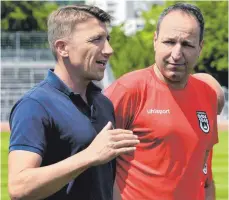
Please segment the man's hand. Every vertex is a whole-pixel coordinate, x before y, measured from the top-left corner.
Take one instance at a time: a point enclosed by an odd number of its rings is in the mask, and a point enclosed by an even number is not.
[[[205,200],[215,200],[216,199],[215,194],[215,185],[213,179],[209,184],[208,182],[206,186],[205,187]]]
[[[90,156],[93,160],[93,164],[94,166],[106,163],[113,159],[121,154],[128,153],[135,151],[136,147],[135,147],[139,142],[136,135],[134,135],[132,131],[128,130],[120,129],[113,129],[112,124],[113,123],[109,122],[107,124],[102,130],[96,137],[90,145],[85,151],[87,151],[88,156]]]

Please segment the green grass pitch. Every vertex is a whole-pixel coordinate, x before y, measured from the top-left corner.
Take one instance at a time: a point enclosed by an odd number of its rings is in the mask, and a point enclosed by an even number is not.
[[[228,198],[228,133],[225,131],[219,133],[219,144],[215,145],[214,149],[213,166],[213,174],[216,185],[216,192],[217,200],[227,200]],[[1,196],[0,200],[9,200],[7,189],[7,163],[8,149],[9,133],[0,133],[1,135]]]

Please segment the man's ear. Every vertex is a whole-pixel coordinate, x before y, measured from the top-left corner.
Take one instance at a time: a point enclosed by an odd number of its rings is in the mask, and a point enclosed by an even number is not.
[[[155,42],[153,42],[154,48],[154,52],[156,48],[156,44],[158,37],[156,30],[154,33],[154,37],[153,41]]]
[[[65,58],[69,56],[68,46],[66,41],[64,40],[63,40],[59,39],[61,40],[56,40],[55,45],[54,44],[57,54],[59,54],[59,56],[64,57],[65,57]]]
[[[200,53],[198,54],[201,54],[204,44],[204,40],[203,39],[200,43]]]

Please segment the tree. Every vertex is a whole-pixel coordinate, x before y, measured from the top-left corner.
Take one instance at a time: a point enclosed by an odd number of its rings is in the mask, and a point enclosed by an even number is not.
[[[152,9],[147,12],[143,13],[143,17],[145,21],[145,25],[142,31],[138,31],[135,35],[130,36],[126,36],[124,33],[123,24],[117,27],[113,27],[111,33],[111,44],[114,50],[114,55],[111,57],[110,62],[115,76],[118,77],[126,73],[134,70],[139,69],[152,65],[154,62],[153,38],[153,34],[156,29],[156,21],[158,17],[164,8],[164,6],[153,5]]]
[[[116,55],[111,57],[111,63],[115,76],[118,77],[130,71],[148,66],[154,63],[153,38],[153,34],[156,29],[156,22],[160,14],[164,8],[175,3],[173,2],[167,2],[163,5],[153,5],[151,9],[142,15],[145,21],[145,25],[143,31],[138,31],[135,35],[127,37],[124,33],[123,26],[113,28],[111,34],[112,38],[111,43]],[[227,85],[227,79],[223,84],[221,80],[221,76],[227,77],[228,65],[228,1],[190,1],[190,3],[195,4],[201,9],[205,19],[205,26],[204,47],[195,71],[204,71],[209,73],[219,80],[220,80],[223,85]]]
[[[47,29],[47,18],[50,13],[58,7],[57,3],[52,2],[36,1],[2,1],[1,6],[1,27],[3,31],[46,31]]]
[[[145,66],[151,64],[148,61],[151,56],[149,50],[148,52],[149,48],[148,43],[144,41],[145,38],[138,34],[132,37],[126,37],[122,30],[122,26],[121,26],[113,28],[111,34],[111,44],[114,50],[114,55],[112,56],[111,63],[115,76],[118,77],[123,74],[133,70],[142,68]],[[147,51],[144,50],[147,49]]]
[[[198,65],[198,69],[208,71],[206,72],[212,73],[223,70],[227,70],[228,66],[228,1],[224,1],[218,2],[219,1],[208,2],[204,2],[196,2],[197,6],[202,10],[205,20],[205,26],[204,47]]]

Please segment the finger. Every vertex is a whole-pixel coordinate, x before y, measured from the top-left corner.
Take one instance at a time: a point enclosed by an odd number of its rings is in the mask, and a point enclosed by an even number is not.
[[[109,121],[104,127],[102,130],[103,131],[112,130],[113,128],[112,122]]]
[[[110,131],[112,134],[133,134],[133,131],[124,129],[114,129]]]
[[[134,152],[136,149],[136,147],[124,147],[126,148],[121,148],[116,150],[116,154],[117,156],[122,154],[126,154]]]
[[[116,141],[117,143],[117,141],[126,140],[134,140],[138,139],[138,136],[137,135],[129,134],[116,134],[112,136],[112,141]]]
[[[114,143],[113,146],[113,147],[117,149],[121,148],[130,147],[137,146],[135,145],[139,144],[140,141],[135,139],[136,140],[122,140]]]

